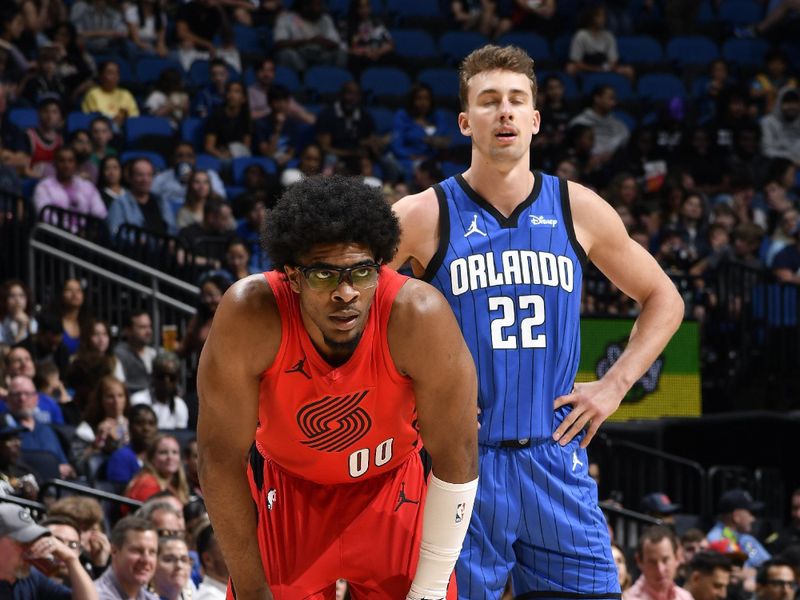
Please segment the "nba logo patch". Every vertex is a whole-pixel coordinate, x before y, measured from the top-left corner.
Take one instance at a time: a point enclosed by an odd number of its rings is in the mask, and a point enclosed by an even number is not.
[[[272,488],[268,490],[267,499],[267,507],[270,512],[277,499],[277,493],[276,489]]]
[[[457,505],[456,510],[455,519],[455,523],[458,524],[462,522],[464,517],[466,505],[465,503],[461,503]]]

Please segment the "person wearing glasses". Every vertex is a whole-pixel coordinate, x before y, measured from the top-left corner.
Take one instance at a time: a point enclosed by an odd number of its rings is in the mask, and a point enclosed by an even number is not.
[[[756,600],[794,600],[797,589],[797,580],[791,563],[778,557],[767,560],[760,566],[756,578]]]
[[[191,600],[195,586],[190,579],[192,560],[189,555],[187,543],[183,538],[175,536],[159,536],[159,542],[155,573],[151,582],[151,589],[163,600]]]
[[[80,556],[81,547],[80,534],[77,523],[66,517],[57,516],[55,517],[50,517],[40,522],[40,525],[47,528],[54,538],[66,545],[71,551]],[[54,571],[49,578],[70,588],[69,570],[65,561],[59,559],[55,561]]]
[[[188,408],[185,402],[178,394],[178,381],[180,373],[180,365],[178,356],[171,352],[163,352],[154,359],[150,387],[130,395],[131,405],[146,404],[152,407],[157,416],[158,429],[185,429],[188,424]]]
[[[441,295],[425,283],[406,278],[387,268],[399,240],[399,225],[379,191],[347,177],[311,177],[290,187],[266,218],[263,241],[276,270],[242,279],[231,287],[221,301],[201,356],[198,383],[200,403],[198,434],[200,480],[206,505],[232,579],[227,598],[254,600],[333,597],[338,578],[347,579],[353,598],[455,598],[455,582],[452,572],[467,530],[477,485],[476,377],[474,365],[452,314]],[[434,465],[428,481],[419,451],[423,443]]]

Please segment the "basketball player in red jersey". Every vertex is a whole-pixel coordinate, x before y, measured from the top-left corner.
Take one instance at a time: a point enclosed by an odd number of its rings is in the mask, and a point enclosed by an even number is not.
[[[381,265],[390,262],[399,240],[399,225],[380,192],[348,178],[310,178],[291,187],[268,216],[263,238],[276,270],[242,279],[231,287],[221,301],[201,357],[198,378],[200,405],[198,432],[201,482],[208,510],[230,572],[229,599],[333,600],[337,578],[347,579],[354,600],[384,600],[456,598],[453,571],[470,519],[477,483],[476,377],[473,362],[446,301],[430,285],[404,277]],[[423,441],[434,465],[427,483],[419,452]]]

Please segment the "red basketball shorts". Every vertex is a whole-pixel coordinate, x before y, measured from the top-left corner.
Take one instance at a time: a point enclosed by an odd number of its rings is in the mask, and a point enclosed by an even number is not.
[[[422,520],[426,485],[422,461],[416,452],[392,472],[360,482],[335,485],[320,485],[291,475],[260,455],[254,445],[248,470],[248,476],[258,515],[257,535],[266,577],[275,600],[335,600],[335,580],[342,578],[348,581],[353,600],[403,600],[408,592],[417,564],[422,532]],[[447,600],[457,599],[455,577],[451,576]],[[235,599],[229,584],[228,599]]]

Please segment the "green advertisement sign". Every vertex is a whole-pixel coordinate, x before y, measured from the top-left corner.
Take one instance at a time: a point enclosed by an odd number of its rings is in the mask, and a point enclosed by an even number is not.
[[[701,416],[701,387],[699,363],[699,333],[697,322],[686,321],[682,324],[662,353],[641,379],[634,385],[610,420],[619,421],[634,419],[651,419],[668,416]],[[633,319],[597,319],[583,318],[581,325],[582,346],[579,370],[576,380],[580,382],[593,381],[605,374],[624,350],[633,324]]]

